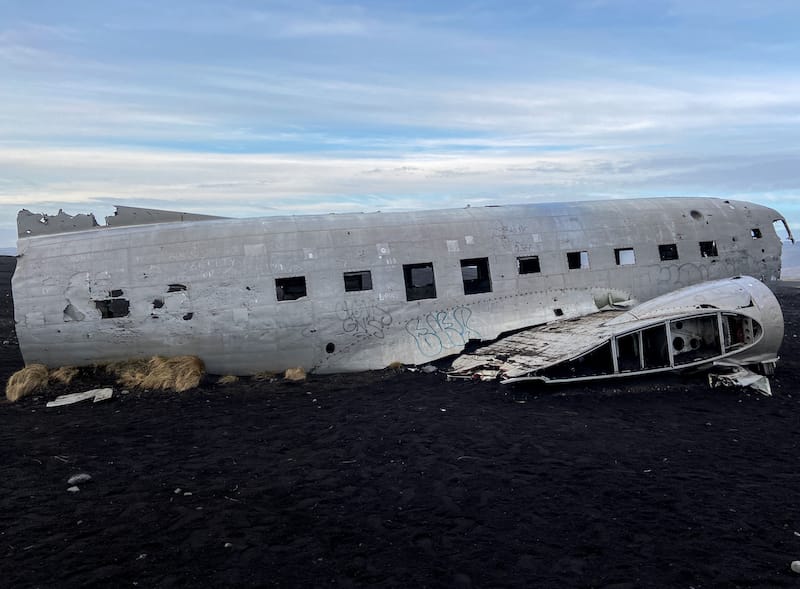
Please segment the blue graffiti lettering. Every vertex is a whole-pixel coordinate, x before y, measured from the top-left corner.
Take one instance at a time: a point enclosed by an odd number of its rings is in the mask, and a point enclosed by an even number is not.
[[[459,307],[448,311],[435,311],[408,321],[405,326],[406,330],[415,340],[419,350],[425,357],[435,357],[447,350],[462,348],[470,339],[479,339],[481,334],[469,325],[472,314],[471,308],[463,307]]]

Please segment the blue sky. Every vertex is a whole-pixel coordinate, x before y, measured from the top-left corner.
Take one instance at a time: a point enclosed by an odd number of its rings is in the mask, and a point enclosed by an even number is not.
[[[203,1],[0,1],[0,247],[14,245],[16,210],[111,213],[113,204],[159,207],[230,216],[456,207],[520,202],[663,195],[713,195],[750,200],[776,207],[800,231],[800,2],[792,0],[613,0],[461,2]]]

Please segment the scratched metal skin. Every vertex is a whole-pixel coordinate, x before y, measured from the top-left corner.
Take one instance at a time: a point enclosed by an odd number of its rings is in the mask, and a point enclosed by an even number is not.
[[[770,282],[779,279],[781,245],[771,223],[784,218],[773,209],[749,203],[708,198],[658,198],[471,208],[418,212],[318,215],[245,219],[214,219],[127,225],[123,217],[114,226],[72,230],[63,233],[26,236],[20,226],[19,257],[13,283],[18,338],[25,361],[56,365],[79,365],[156,355],[197,354],[212,373],[244,375],[296,366],[323,373],[380,369],[394,362],[419,364],[460,352],[468,339],[492,340],[505,331],[595,312],[606,300],[644,300],[702,281],[746,274]],[[406,301],[403,264],[433,262],[437,298]],[[460,259],[488,258],[492,292],[464,295]],[[308,295],[297,300],[277,301],[275,278],[305,276]],[[373,290],[344,292],[343,272],[371,270]],[[102,319],[97,300],[127,305],[127,316]],[[539,255],[541,273],[520,275],[517,257]],[[568,269],[566,252],[588,251],[590,268]],[[617,266],[614,248],[634,248],[635,265]],[[679,260],[660,261],[658,244],[677,244]],[[718,256],[702,257],[699,241],[715,241]],[[751,229],[759,229],[761,238],[754,238]]]

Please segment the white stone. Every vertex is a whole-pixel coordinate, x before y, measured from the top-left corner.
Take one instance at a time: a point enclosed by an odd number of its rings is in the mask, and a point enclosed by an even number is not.
[[[68,485],[76,485],[90,481],[93,478],[89,474],[85,473],[80,473],[70,477],[68,480]]]

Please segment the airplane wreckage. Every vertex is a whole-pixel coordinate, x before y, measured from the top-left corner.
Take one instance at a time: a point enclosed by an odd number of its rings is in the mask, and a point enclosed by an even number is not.
[[[18,263],[12,280],[18,341],[26,363],[77,366],[155,356],[198,355],[211,373],[245,375],[300,366],[310,372],[329,373],[380,369],[394,363],[423,364],[472,349],[455,360],[451,375],[499,377],[503,382],[591,380],[665,371],[716,367],[731,372],[721,382],[769,384],[748,370],[771,374],[784,333],[780,306],[765,284],[780,278],[781,243],[773,224],[782,223],[791,238],[785,219],[775,210],[751,203],[711,198],[654,198],[484,207],[416,212],[315,215],[237,219],[120,206],[102,227],[89,215],[18,213]],[[474,351],[479,342],[495,342]]]

